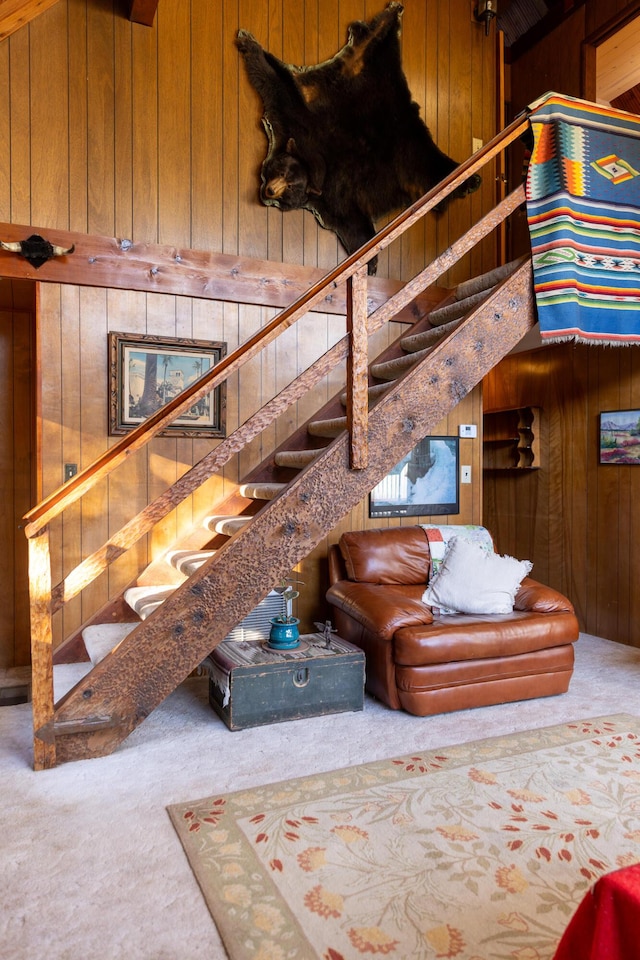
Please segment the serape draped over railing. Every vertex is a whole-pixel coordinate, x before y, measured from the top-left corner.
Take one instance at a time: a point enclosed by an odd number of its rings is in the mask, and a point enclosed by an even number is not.
[[[526,181],[527,213],[531,239],[534,283],[541,337],[547,342],[573,340],[593,344],[616,345],[640,343],[640,117],[635,115],[550,92],[530,107],[533,146]]]

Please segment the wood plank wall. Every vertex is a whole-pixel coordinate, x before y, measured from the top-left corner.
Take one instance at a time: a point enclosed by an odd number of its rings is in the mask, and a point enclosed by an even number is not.
[[[636,348],[598,348],[581,345],[561,345],[507,358],[484,380],[485,410],[532,405],[541,406],[541,468],[536,471],[489,471],[484,478],[484,520],[496,534],[497,550],[534,561],[533,576],[568,595],[574,604],[583,630],[612,640],[640,647],[640,596],[636,587],[640,573],[640,556],[637,549],[640,533],[640,471],[633,466],[600,465],[598,455],[599,412],[640,408],[640,351]]]
[[[35,318],[34,285],[27,282],[0,280],[0,422],[4,425],[0,435],[0,539],[3,559],[0,583],[0,668],[28,665],[30,658],[30,641],[28,593],[25,589],[28,563],[27,542],[22,531],[21,519],[37,494],[36,490],[33,453],[35,449],[35,396],[34,392],[35,342]]]
[[[484,410],[539,404],[542,409],[542,466],[537,472],[486,473],[484,481],[484,519],[496,534],[498,550],[534,561],[533,576],[566,593],[574,601],[582,629],[615,641],[640,646],[638,581],[640,561],[637,548],[640,519],[640,472],[629,466],[601,466],[598,462],[598,416],[601,410],[632,409],[640,403],[640,353],[637,348],[606,348],[564,345],[508,357],[484,380]],[[583,96],[581,42],[632,5],[616,0],[588,0],[567,21],[511,66],[512,112],[516,112],[547,88],[573,96]]]
[[[257,202],[257,172],[265,151],[259,102],[247,83],[233,40],[239,26],[251,30],[271,51],[294,63],[313,63],[332,56],[345,41],[348,21],[376,14],[384,2],[368,0],[161,0],[153,27],[128,22],[118,0],[62,0],[0,45],[0,146],[7,161],[0,170],[0,219],[331,268],[343,255],[333,235],[320,229],[310,214],[269,211]],[[107,333],[111,330],[225,340],[231,350],[273,316],[269,308],[84,288],[42,285],[40,312],[42,411],[40,482],[45,495],[62,483],[65,462],[86,466],[110,443],[107,434]],[[461,160],[471,154],[473,137],[486,141],[495,134],[495,43],[472,18],[469,0],[405,0],[403,56],[410,87],[441,148]],[[202,441],[163,438],[68,513],[53,535],[56,579],[130,515],[191,465],[207,449]],[[238,458],[222,476],[170,518],[147,541],[71,604],[56,628],[58,638],[76,628],[95,607],[126,585],[140,564],[165,547],[289,431],[341,385],[334,376]],[[343,319],[315,314],[229,382],[227,422],[231,430],[344,332]],[[480,191],[418,229],[381,259],[380,275],[408,278],[494,204],[495,185],[490,171]],[[304,567],[305,592],[301,612],[309,617],[322,615],[324,544]],[[475,483],[464,489],[460,521],[480,521],[481,505],[479,442],[466,441]],[[487,242],[448,277],[450,283],[494,266],[495,244]],[[480,391],[441,427],[455,434],[458,422],[480,422]],[[347,528],[368,523],[364,505],[344,521]]]

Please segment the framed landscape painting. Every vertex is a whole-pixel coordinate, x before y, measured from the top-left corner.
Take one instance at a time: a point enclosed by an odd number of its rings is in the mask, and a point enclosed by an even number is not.
[[[226,344],[222,342],[111,332],[109,336],[109,435],[122,435],[136,427],[157,410],[210,370],[226,353]],[[205,437],[225,437],[225,383],[198,401],[163,431],[160,436]]]
[[[604,411],[600,413],[599,421],[599,463],[604,464],[615,464],[640,465],[640,409],[617,411]]]
[[[404,458],[394,468],[370,493],[369,517],[426,516],[459,513],[459,442],[457,437],[430,437],[425,438]]]

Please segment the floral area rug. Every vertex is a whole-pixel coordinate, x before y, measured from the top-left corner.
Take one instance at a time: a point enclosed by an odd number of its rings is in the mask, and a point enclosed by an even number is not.
[[[640,719],[625,714],[565,724],[353,767],[169,807],[169,813],[232,960],[350,960],[361,957],[418,958],[458,958],[462,960],[545,960],[552,958],[560,938],[585,893],[602,874],[640,861]]]

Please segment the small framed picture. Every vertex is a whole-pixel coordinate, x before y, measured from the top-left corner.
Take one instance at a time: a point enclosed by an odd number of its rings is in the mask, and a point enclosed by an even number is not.
[[[601,464],[640,465],[640,409],[619,411],[604,411],[600,413],[599,432],[599,460]]]
[[[211,369],[226,353],[226,343],[113,332],[109,335],[109,435],[122,435],[127,433]],[[225,437],[225,416],[226,384],[222,383],[175,420],[159,435],[190,437]]]
[[[369,499],[369,517],[427,516],[459,513],[459,441],[457,437],[430,437],[425,438],[371,491]]]

